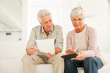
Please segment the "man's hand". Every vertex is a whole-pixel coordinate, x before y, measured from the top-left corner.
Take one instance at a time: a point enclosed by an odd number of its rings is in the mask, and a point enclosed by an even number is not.
[[[76,50],[77,49],[67,49],[66,52],[66,54],[70,54],[77,53]]]
[[[84,56],[85,52],[83,51],[81,51],[77,53],[79,55],[75,58],[71,58],[73,59],[78,60],[83,60],[84,58]]]
[[[36,46],[32,45],[31,47],[27,47],[26,50],[29,55],[34,55],[37,51],[38,50],[33,48]]]
[[[56,54],[52,53],[48,52],[50,53],[46,53],[46,55],[49,59],[50,58],[54,56]]]
[[[61,48],[57,47],[55,49],[55,54],[59,53],[60,51],[61,53]]]

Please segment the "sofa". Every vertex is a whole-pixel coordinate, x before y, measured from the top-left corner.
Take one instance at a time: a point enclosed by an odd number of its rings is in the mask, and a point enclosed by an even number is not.
[[[26,42],[20,42],[22,41],[18,42],[0,42],[0,73],[23,73],[23,68],[21,60],[22,56],[27,52],[25,52]],[[40,64],[36,66],[36,69],[37,73],[52,73],[53,69],[53,68],[52,64]],[[110,60],[109,56],[110,58],[110,53],[102,53],[104,57],[105,61],[105,64],[103,68],[99,70],[99,73],[105,73],[103,72],[110,73]],[[78,68],[78,72],[80,73],[84,73],[84,72],[83,68]]]

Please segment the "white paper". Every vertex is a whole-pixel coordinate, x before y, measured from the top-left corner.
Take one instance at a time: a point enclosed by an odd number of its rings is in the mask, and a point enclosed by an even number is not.
[[[40,40],[36,40],[37,45],[39,50],[41,51],[39,52],[49,53],[47,52],[55,53],[54,44],[54,39],[42,39]]]

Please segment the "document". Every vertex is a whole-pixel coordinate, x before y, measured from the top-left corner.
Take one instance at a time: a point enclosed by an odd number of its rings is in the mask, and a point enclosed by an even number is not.
[[[47,52],[54,53],[55,53],[54,43],[54,39],[43,39],[39,40],[36,40],[37,45],[39,50],[41,51],[39,52],[49,53]]]

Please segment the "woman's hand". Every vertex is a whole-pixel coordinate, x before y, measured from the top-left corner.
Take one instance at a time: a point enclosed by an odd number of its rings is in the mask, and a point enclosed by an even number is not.
[[[76,50],[77,49],[67,49],[66,52],[66,54],[70,54],[77,53]]]
[[[81,51],[77,53],[79,55],[75,58],[71,58],[73,59],[78,60],[83,60],[84,58],[84,56],[85,52],[83,51]]]

